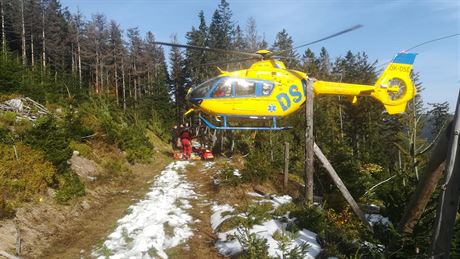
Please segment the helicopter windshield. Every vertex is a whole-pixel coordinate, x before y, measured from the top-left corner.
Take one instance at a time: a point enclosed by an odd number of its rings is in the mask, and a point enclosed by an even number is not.
[[[232,95],[232,80],[229,80],[229,78],[225,79],[224,79],[219,82],[213,92],[211,93],[211,97],[215,98],[224,97],[231,97]]]
[[[220,78],[213,78],[209,80],[208,80],[194,88],[190,95],[190,98],[194,99],[195,98],[202,98],[206,97],[208,93],[214,85]]]

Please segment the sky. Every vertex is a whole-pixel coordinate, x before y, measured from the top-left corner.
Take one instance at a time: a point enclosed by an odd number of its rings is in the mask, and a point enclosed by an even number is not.
[[[244,29],[250,16],[256,20],[258,32],[271,45],[279,31],[286,29],[294,41],[294,46],[313,41],[358,24],[364,25],[360,29],[309,47],[317,54],[324,45],[332,58],[344,56],[348,50],[355,52],[366,52],[370,61],[378,61],[378,67],[391,60],[397,53],[429,40],[460,33],[460,1],[454,0],[286,0],[228,0],[233,14],[233,21]],[[220,0],[60,0],[62,4],[75,14],[79,9],[86,18],[90,19],[92,14],[99,13],[105,14],[107,18],[116,20],[123,29],[138,27],[143,34],[149,31],[154,33],[158,41],[170,41],[173,34],[177,36],[180,43],[186,43],[185,33],[191,30],[192,26],[199,27],[198,12],[203,9],[208,25]],[[424,45],[412,51],[418,53],[413,69],[419,73],[424,89],[421,94],[425,103],[442,102],[449,102],[452,112],[455,107],[460,85],[460,36]],[[301,56],[305,49],[298,51]]]

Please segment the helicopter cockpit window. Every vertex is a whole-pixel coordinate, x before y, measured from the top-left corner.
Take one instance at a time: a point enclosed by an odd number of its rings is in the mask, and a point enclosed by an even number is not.
[[[216,82],[221,78],[213,78],[199,85],[195,88],[193,90],[191,93],[190,99],[191,98],[202,98],[206,97],[208,93]]]
[[[235,80],[235,96],[254,96],[256,93],[256,82],[252,80],[242,79],[239,79]]]
[[[226,97],[231,97],[232,95],[232,80],[228,79],[222,79],[218,84],[214,90],[211,95],[211,97],[215,98]]]
[[[261,82],[261,93],[263,96],[267,96],[270,95],[274,87],[274,84],[270,82]]]

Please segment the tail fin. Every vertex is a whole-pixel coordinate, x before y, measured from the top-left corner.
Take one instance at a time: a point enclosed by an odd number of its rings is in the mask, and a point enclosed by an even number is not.
[[[375,89],[371,95],[382,102],[389,114],[395,114],[404,112],[408,101],[412,99],[416,94],[416,90],[410,78],[410,75],[416,55],[415,53],[399,53],[387,67],[375,84]]]

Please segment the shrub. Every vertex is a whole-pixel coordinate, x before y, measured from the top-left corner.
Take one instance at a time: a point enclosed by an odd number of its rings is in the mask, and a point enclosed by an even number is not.
[[[226,164],[224,169],[221,170],[219,174],[220,184],[224,186],[230,186],[234,187],[238,185],[242,182],[242,179],[238,176],[234,174],[235,169]]]
[[[134,117],[132,118],[121,113],[118,108],[112,106],[103,100],[97,99],[93,99],[92,103],[84,108],[83,111],[87,116],[82,119],[85,125],[91,127],[94,131],[102,133],[106,142],[109,144],[116,144],[121,149],[126,152],[128,161],[132,163],[137,162],[145,162],[149,160],[153,152],[153,147],[146,135],[146,126]]]
[[[312,206],[310,207],[305,207],[301,205],[297,205],[295,209],[290,212],[289,217],[292,218],[296,218],[295,223],[300,229],[305,228],[310,230],[318,234],[324,233],[327,228],[327,223],[325,217],[324,211],[320,208]]]
[[[26,143],[38,150],[42,150],[48,160],[52,162],[60,174],[64,173],[68,168],[67,160],[71,158],[72,152],[69,146],[69,140],[64,129],[58,126],[56,119],[50,116],[44,117],[37,120],[33,128],[23,134]]]
[[[51,182],[56,173],[52,164],[46,160],[44,154],[20,143],[15,146],[11,145],[0,144],[0,215],[10,215],[13,208],[20,205],[23,202],[32,200],[34,196],[40,193],[44,193]]]
[[[16,120],[16,113],[7,111],[0,111],[0,125],[4,124],[6,126],[10,126],[15,124]]]
[[[15,213],[14,207],[13,207],[12,203],[3,198],[0,198],[0,219],[6,218],[10,218],[14,217]]]
[[[255,233],[250,233],[250,228],[246,227],[238,227],[235,237],[241,245],[243,250],[239,258],[252,259],[265,259],[269,258],[267,240],[263,238],[259,238]]]
[[[256,183],[258,182],[262,182],[266,180],[270,177],[272,170],[272,166],[269,159],[269,154],[258,150],[259,149],[253,149],[249,154],[243,170],[243,180],[252,182]]]
[[[276,240],[278,247],[278,248],[281,252],[281,257],[279,258],[288,259],[286,258],[293,259],[302,259],[306,257],[308,251],[309,245],[308,243],[295,244],[292,248],[290,244],[292,241],[292,239],[295,239],[295,235],[289,232],[276,231],[272,236]]]
[[[58,179],[59,183],[59,187],[56,193],[55,197],[57,201],[61,203],[65,203],[71,199],[77,197],[85,195],[85,189],[84,185],[80,180],[78,176],[73,172],[67,170],[64,174],[60,175]]]
[[[71,139],[73,139],[79,141],[84,137],[93,134],[94,132],[93,130],[85,125],[83,121],[83,115],[77,111],[73,109],[70,109],[65,115],[64,120],[64,124],[63,126],[65,130],[65,134]]]
[[[118,176],[122,175],[122,173],[126,172],[130,172],[130,170],[126,165],[124,160],[117,159],[116,157],[109,157],[102,162],[102,165],[106,172],[113,176]]]
[[[69,147],[73,150],[78,151],[80,155],[86,158],[93,160],[95,160],[95,157],[92,151],[92,149],[88,144],[84,143],[76,142],[77,141],[72,141],[69,143]]]

